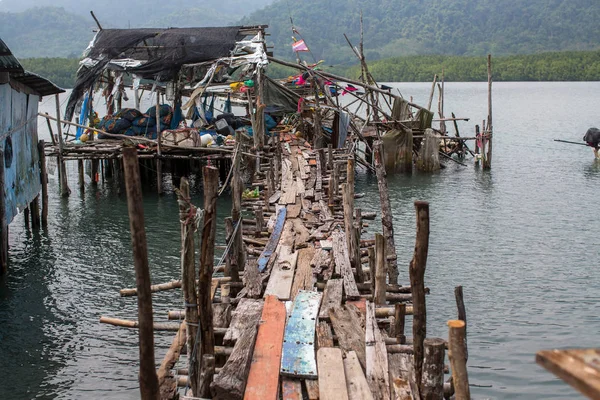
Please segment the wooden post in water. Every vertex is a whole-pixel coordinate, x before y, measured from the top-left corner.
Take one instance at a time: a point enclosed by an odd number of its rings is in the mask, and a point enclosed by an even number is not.
[[[162,177],[162,134],[161,130],[160,109],[160,95],[157,87],[156,92],[156,107],[155,116],[156,120],[157,140],[157,156],[156,160],[157,182],[157,192],[160,196],[163,192]]]
[[[217,168],[206,166],[203,170],[204,196],[204,224],[202,234],[199,277],[199,296],[198,303],[200,319],[200,325],[202,341],[201,345],[202,351],[202,355],[215,355],[214,349],[215,343],[214,337],[211,291],[212,278],[214,265],[214,251],[216,234],[217,218],[216,202],[218,191],[219,178]],[[206,398],[206,394],[199,393],[198,396]]]
[[[468,360],[467,332],[467,323],[466,310],[464,302],[463,293],[463,286],[457,286],[454,291],[455,295],[456,305],[457,303],[458,318],[456,319],[463,321],[465,324],[465,350],[464,348],[465,355],[465,359]]]
[[[437,81],[437,74],[434,74],[434,78],[433,80],[429,98],[428,103],[427,110],[431,110],[432,102],[435,91],[435,89]]]
[[[382,214],[382,222],[383,234],[386,240],[386,247],[389,255],[393,258],[390,262],[388,271],[389,277],[389,285],[398,285],[398,272],[393,228],[393,224],[390,200],[384,164],[383,163],[383,142],[379,140],[373,143],[374,149],[375,167],[378,184]]]
[[[4,155],[4,151],[0,149],[0,275],[6,274],[8,270],[8,227],[6,215],[5,183],[5,170]]]
[[[42,227],[46,228],[48,221],[48,179],[46,163],[45,152],[45,144],[43,139],[38,142],[38,148],[40,167],[40,177],[42,189],[42,210],[41,219]]]
[[[344,225],[345,229],[346,243],[351,264],[354,268],[360,260],[356,260],[355,241],[354,235],[353,218],[353,198],[352,191],[349,183],[342,184],[342,186]]]
[[[66,197],[70,195],[70,190],[68,186],[67,178],[67,174],[65,164],[63,157],[63,150],[64,146],[63,142],[62,129],[60,119],[61,119],[60,110],[60,101],[59,96],[57,93],[55,96],[57,119],[57,127],[59,150],[59,154],[57,158],[59,166],[59,173],[61,196]]]
[[[387,262],[386,258],[387,256],[385,238],[380,234],[375,234],[375,252],[376,256],[375,269],[375,291],[373,294],[373,300],[376,305],[386,305],[386,288]]]
[[[85,190],[84,170],[84,163],[82,159],[81,159],[79,160],[78,161],[78,181],[81,194],[83,194]]]
[[[416,239],[414,253],[409,268],[413,307],[413,335],[414,361],[416,381],[419,385],[422,380],[422,370],[424,351],[423,343],[426,336],[426,313],[425,292],[424,277],[427,259],[429,238],[429,203],[422,201],[415,201],[416,217]]]
[[[423,372],[420,390],[422,400],[438,400],[443,398],[444,392],[444,371],[445,349],[445,340],[438,338],[428,338],[424,340],[424,351]]]
[[[182,177],[179,191],[177,194],[178,198],[182,245],[181,256],[182,284],[185,306],[185,315],[187,339],[188,369],[189,379],[193,393],[197,395],[200,384],[200,371],[199,364],[201,360],[201,348],[196,342],[198,326],[198,312],[195,263],[194,243],[195,221],[195,210],[190,201],[190,193],[188,180]]]
[[[28,205],[24,210],[23,212],[24,216],[24,221],[25,229],[28,230],[30,229],[30,210]]]
[[[448,321],[449,331],[449,351],[448,353],[451,366],[453,383],[455,390],[455,400],[470,400],[470,393],[466,363],[466,356],[464,351],[465,347],[464,345],[466,336],[465,325],[465,321],[455,320]]]
[[[33,230],[39,230],[39,229],[41,225],[40,217],[39,204],[39,196],[38,194],[31,202],[29,207],[31,211],[31,226]]]
[[[488,83],[488,108],[487,129],[487,133],[489,137],[487,156],[483,167],[487,169],[491,168],[492,158],[492,139],[493,135],[492,112],[492,73],[491,54],[488,54],[487,61]]]
[[[135,269],[138,304],[139,338],[140,369],[139,376],[141,399],[146,400],[159,398],[159,388],[155,365],[152,308],[151,283],[147,252],[147,247],[141,186],[137,153],[136,149],[132,147],[124,147],[123,152],[127,199]]]

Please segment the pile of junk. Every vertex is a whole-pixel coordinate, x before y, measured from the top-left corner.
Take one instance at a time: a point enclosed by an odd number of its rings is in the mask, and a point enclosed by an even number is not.
[[[93,127],[95,131],[79,127],[75,135],[74,144],[86,143],[96,131],[95,138],[123,140],[127,137],[138,137],[180,147],[200,147],[234,145],[236,130],[253,137],[253,128],[257,122],[256,115],[259,105],[264,123],[260,124],[261,132],[268,134],[285,113],[296,111],[299,97],[281,85],[261,74],[268,64],[264,34],[265,26],[241,27],[215,28],[123,29],[100,29],[85,52],[77,74],[77,81],[66,106],[65,119],[70,121],[78,114],[78,125]],[[93,107],[99,103],[106,103],[106,114],[100,118]],[[145,92],[154,105],[141,110],[140,103]],[[133,93],[134,106],[122,107]],[[241,117],[234,114],[233,107],[245,111]]]

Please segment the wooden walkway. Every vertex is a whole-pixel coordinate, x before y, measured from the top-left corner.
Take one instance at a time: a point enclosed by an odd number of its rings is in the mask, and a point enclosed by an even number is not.
[[[453,386],[444,380],[444,357],[448,341],[426,337],[425,287],[423,277],[425,270],[429,229],[428,204],[416,204],[418,217],[417,240],[415,255],[410,267],[412,287],[388,284],[388,275],[394,274],[395,256],[386,251],[384,236],[362,240],[367,227],[364,219],[375,217],[354,207],[354,158],[348,150],[313,149],[302,139],[282,132],[262,165],[264,179],[253,183],[264,187],[259,198],[241,200],[241,207],[255,215],[254,220],[242,219],[235,198],[233,214],[243,224],[229,224],[230,251],[225,264],[215,266],[212,280],[203,288],[200,281],[199,295],[208,288],[212,300],[211,321],[204,321],[199,299],[186,297],[187,302],[198,303],[198,313],[194,316],[185,310],[169,312],[169,319],[187,319],[194,332],[212,335],[213,349],[198,351],[199,342],[191,346],[185,323],[153,324],[157,327],[179,331],[158,372],[161,398],[168,399],[183,391],[183,398],[246,399],[411,399],[415,398],[440,399],[453,393]],[[413,321],[413,338],[407,338],[404,329],[406,316],[410,316],[419,309]],[[176,288],[187,285],[185,275],[181,282],[152,287],[152,292]],[[176,369],[180,354],[187,352],[188,369]],[[455,361],[466,364],[466,357],[456,352]],[[239,193],[234,172],[233,183],[234,197]],[[205,232],[207,223],[207,204],[205,199]],[[236,235],[240,236],[243,245],[236,244]]]

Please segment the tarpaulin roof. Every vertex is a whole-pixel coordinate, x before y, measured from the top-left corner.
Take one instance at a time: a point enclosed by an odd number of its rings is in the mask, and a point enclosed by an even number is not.
[[[236,43],[246,35],[240,25],[231,27],[172,28],[164,29],[104,29],[100,30],[86,51],[82,65],[77,74],[77,80],[67,106],[66,115],[67,119],[71,117],[77,100],[93,85],[104,69],[123,70],[147,79],[166,81],[173,79],[183,64],[199,63],[229,56]]]

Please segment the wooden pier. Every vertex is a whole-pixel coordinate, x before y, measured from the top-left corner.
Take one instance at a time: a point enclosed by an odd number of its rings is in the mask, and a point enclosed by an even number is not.
[[[214,265],[215,231],[217,224],[215,208],[219,177],[216,168],[203,167],[204,203],[201,210],[190,202],[187,179],[183,178],[178,192],[182,238],[182,280],[151,286],[143,266],[136,263],[137,289],[122,289],[121,296],[138,296],[140,321],[116,320],[103,316],[101,322],[140,330],[140,388],[143,398],[182,399],[415,399],[470,398],[466,370],[466,321],[462,290],[457,290],[458,317],[463,320],[449,321],[449,339],[428,337],[425,276],[429,236],[429,204],[415,201],[417,238],[408,276],[399,276],[407,285],[399,285],[396,259],[382,234],[369,235],[365,220],[374,216],[354,207],[355,154],[350,146],[340,149],[314,149],[303,139],[290,134],[288,128],[279,127],[265,147],[265,156],[254,183],[262,188],[259,198],[242,198],[239,162],[232,161],[232,218],[227,221],[228,233],[226,249],[221,262]],[[152,307],[149,293],[182,288],[185,301],[163,317],[178,322],[156,322],[141,313]],[[152,329],[177,332],[157,371],[154,364]],[[130,212],[134,249],[143,249],[141,233],[138,229],[140,216],[132,207]],[[139,177],[134,168],[126,167],[127,196],[135,196],[134,189]],[[135,165],[138,155],[134,149],[122,151],[125,165]],[[201,232],[202,240],[197,269],[193,233],[196,229]],[[446,380],[445,349],[449,351],[452,377]],[[405,331],[406,319],[412,317],[412,336]]]

